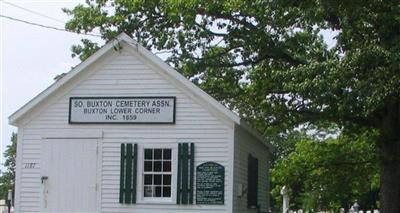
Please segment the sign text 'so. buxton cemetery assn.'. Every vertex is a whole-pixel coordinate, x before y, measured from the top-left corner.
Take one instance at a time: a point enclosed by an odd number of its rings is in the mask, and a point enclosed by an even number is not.
[[[225,171],[223,166],[215,162],[207,162],[197,166],[196,171],[196,204],[220,205],[224,205],[224,189]]]
[[[69,105],[70,112],[69,113],[69,123],[73,124],[76,123],[138,123],[175,124],[175,97],[71,97]]]

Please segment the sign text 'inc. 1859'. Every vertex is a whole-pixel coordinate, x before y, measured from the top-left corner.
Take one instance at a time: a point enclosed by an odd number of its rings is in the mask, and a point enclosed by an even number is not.
[[[82,123],[138,123],[175,124],[175,107],[176,97],[71,97],[69,105],[70,112],[69,115],[69,123],[73,124]]]

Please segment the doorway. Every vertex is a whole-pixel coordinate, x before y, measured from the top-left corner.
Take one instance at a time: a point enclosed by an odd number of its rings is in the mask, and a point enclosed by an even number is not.
[[[43,193],[42,202],[43,212],[96,212],[97,194],[98,188],[97,179],[98,145],[97,140],[90,139],[52,139],[44,141],[42,149],[42,176],[41,180]]]

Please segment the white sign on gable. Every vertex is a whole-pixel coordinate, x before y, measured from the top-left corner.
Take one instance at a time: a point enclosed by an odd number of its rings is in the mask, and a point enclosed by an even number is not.
[[[110,123],[121,124],[147,123],[158,124],[175,124],[175,107],[176,97],[71,97],[69,104],[69,124],[106,124]]]

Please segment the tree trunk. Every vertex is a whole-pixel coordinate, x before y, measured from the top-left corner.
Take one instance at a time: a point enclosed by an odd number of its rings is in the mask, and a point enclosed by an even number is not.
[[[380,209],[382,213],[400,213],[400,103],[396,102],[392,102],[388,108],[387,113],[381,118],[382,123],[380,131],[380,136],[379,147],[381,164],[380,185],[380,199],[381,205]]]
[[[382,213],[400,213],[400,159],[400,141],[394,141],[390,142],[381,143],[381,146],[380,146],[382,158],[381,165],[381,173],[380,178],[381,184],[380,193],[381,207],[380,209]]]

